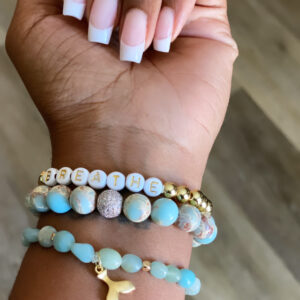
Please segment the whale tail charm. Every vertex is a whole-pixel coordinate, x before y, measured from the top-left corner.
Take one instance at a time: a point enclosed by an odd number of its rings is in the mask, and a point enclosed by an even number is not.
[[[102,268],[102,267],[97,266],[96,268],[97,278],[104,282],[108,285],[108,293],[106,299],[107,300],[118,300],[119,298],[119,294],[126,294],[131,292],[135,290],[135,286],[129,281],[114,281],[109,278],[107,272],[107,270]]]

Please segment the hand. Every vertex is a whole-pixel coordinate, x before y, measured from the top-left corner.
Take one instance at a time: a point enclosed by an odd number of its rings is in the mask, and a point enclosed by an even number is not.
[[[125,173],[132,171],[142,172],[146,176],[159,176],[164,180],[171,180],[179,184],[187,184],[192,188],[199,187],[209,153],[223,120],[229,97],[233,63],[238,53],[236,45],[231,36],[227,17],[225,0],[199,0],[180,36],[174,43],[170,54],[162,54],[148,49],[140,65],[120,62],[116,48],[89,43],[86,38],[87,24],[61,15],[62,11],[61,0],[19,0],[13,21],[7,36],[7,50],[36,105],[42,114],[49,128],[53,149],[53,164],[58,167],[65,165],[86,167],[90,169],[100,168],[108,171],[119,170]]]

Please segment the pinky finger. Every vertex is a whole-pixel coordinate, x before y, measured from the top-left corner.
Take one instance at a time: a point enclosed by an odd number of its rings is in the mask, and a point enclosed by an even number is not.
[[[64,0],[63,11],[63,15],[73,17],[81,21],[84,15],[86,4],[86,0]]]

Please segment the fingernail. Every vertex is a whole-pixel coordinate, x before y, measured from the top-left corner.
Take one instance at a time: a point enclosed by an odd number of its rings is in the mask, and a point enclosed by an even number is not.
[[[63,11],[63,15],[67,16],[71,16],[79,20],[82,20],[84,14],[85,8],[86,3],[85,0],[64,0]]]
[[[120,61],[128,61],[137,63],[141,62],[145,47],[145,43],[147,23],[147,16],[142,10],[138,9],[131,9],[126,15],[124,23],[121,37],[120,50]]]
[[[170,46],[172,37],[174,21],[174,11],[172,8],[168,7],[163,7],[163,8],[160,13],[157,24],[153,44],[154,49],[161,52],[166,52],[166,53],[170,51]]]
[[[88,37],[89,41],[94,42],[105,44],[109,44],[114,25],[117,13],[118,4],[118,0],[95,0],[93,4],[90,17],[89,26]]]

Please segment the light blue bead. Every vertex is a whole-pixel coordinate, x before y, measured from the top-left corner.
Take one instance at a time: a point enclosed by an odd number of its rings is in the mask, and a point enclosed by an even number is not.
[[[53,245],[53,242],[51,238],[53,233],[56,233],[56,229],[54,227],[50,226],[45,226],[39,231],[38,238],[39,243],[41,246],[49,248],[50,247]]]
[[[154,222],[159,225],[164,226],[169,226],[175,223],[178,217],[179,212],[178,207],[174,201],[170,199],[164,198],[160,198],[153,203],[151,217],[153,221]]]
[[[127,254],[123,256],[122,261],[121,267],[127,272],[130,273],[134,273],[140,271],[142,267],[142,260],[138,256],[131,254]]]
[[[131,195],[125,199],[123,207],[123,211],[125,215],[129,220],[133,222],[138,223],[145,221],[149,216],[151,212],[151,203],[149,199],[145,196],[141,194],[136,194]]]
[[[179,282],[181,278],[181,274],[180,270],[177,267],[170,265],[166,268],[168,268],[167,274],[165,278],[166,281],[174,283],[175,282]]]
[[[73,190],[70,196],[70,204],[74,211],[78,212],[77,213],[85,215],[90,213],[94,211],[96,206],[96,192],[91,188],[87,186],[79,186]]]
[[[38,241],[38,239],[39,229],[33,228],[26,228],[23,232],[23,240],[26,246],[26,244],[25,240],[26,241],[29,243],[33,243]]]
[[[213,230],[211,234],[206,237],[202,239],[200,238],[194,237],[195,241],[204,245],[210,244],[211,243],[216,239],[218,232],[217,226],[214,224],[213,226]]]
[[[66,231],[60,231],[56,233],[53,240],[53,245],[56,251],[65,253],[66,252],[70,251],[72,246],[75,242],[75,238],[74,237],[70,232]]]
[[[116,250],[108,248],[105,248],[100,250],[100,257],[102,265],[105,269],[112,270],[118,269],[121,265],[122,261],[122,257],[121,256]]]
[[[95,254],[94,248],[89,244],[74,243],[71,248],[71,252],[81,261],[85,263],[89,263],[92,262],[93,259]]]
[[[195,274],[191,271],[187,269],[182,269],[180,270],[181,274],[181,278],[179,282],[177,283],[181,286],[186,289],[190,288],[194,283],[196,278]]]
[[[167,266],[160,262],[156,261],[155,261],[151,263],[151,268],[150,272],[152,275],[153,276],[159,279],[164,279],[166,277],[168,270]]]
[[[71,204],[70,206],[69,201],[70,189],[67,187],[62,185],[58,185],[58,186],[53,187],[49,192],[47,196],[47,204],[51,210],[59,214],[68,212],[71,208]]]
[[[187,232],[191,232],[196,230],[199,226],[201,222],[201,214],[199,210],[199,209],[194,206],[187,204],[180,206],[178,221],[177,222],[177,226],[182,230]]]
[[[190,296],[194,296],[198,294],[200,292],[201,286],[201,281],[197,278],[196,278],[194,283],[190,288],[186,289],[185,290],[185,294]]]
[[[25,204],[31,211],[36,212],[41,212],[41,213],[49,211],[49,208],[46,201],[46,197],[48,193],[49,189],[49,187],[41,185],[42,186],[38,186],[30,192],[30,194],[26,197]]]

